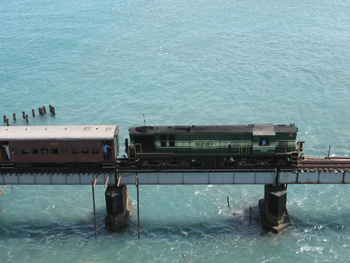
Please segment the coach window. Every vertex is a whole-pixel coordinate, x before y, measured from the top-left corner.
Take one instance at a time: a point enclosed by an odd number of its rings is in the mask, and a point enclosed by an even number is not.
[[[264,137],[263,137],[259,139],[259,146],[269,146],[270,144],[268,138]]]
[[[31,153],[34,154],[39,154],[39,149],[32,149]]]
[[[87,148],[82,148],[81,151],[82,154],[89,154],[89,149]]]
[[[25,148],[27,149],[22,149],[21,154],[29,154],[30,150],[29,152],[29,149]]]
[[[15,148],[17,149],[13,149],[11,152],[11,154],[16,155],[20,154],[19,153],[19,149]]]
[[[97,148],[92,148],[91,151],[92,154],[99,154],[99,149]]]
[[[72,148],[71,151],[72,154],[79,154],[79,149],[77,148]]]
[[[41,148],[41,154],[47,155],[48,153],[48,149],[47,148],[43,148],[42,150]]]
[[[54,149],[51,149],[51,154],[58,154],[59,152],[60,151],[56,148],[52,148]]]
[[[161,142],[161,146],[164,147],[166,147],[166,136],[165,135],[161,135],[160,138]]]

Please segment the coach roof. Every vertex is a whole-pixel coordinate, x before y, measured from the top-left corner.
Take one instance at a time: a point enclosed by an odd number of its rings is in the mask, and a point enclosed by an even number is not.
[[[0,141],[17,141],[40,140],[89,140],[93,139],[106,140],[111,140],[114,136],[118,134],[118,125],[75,125],[73,126],[8,126],[0,127]]]

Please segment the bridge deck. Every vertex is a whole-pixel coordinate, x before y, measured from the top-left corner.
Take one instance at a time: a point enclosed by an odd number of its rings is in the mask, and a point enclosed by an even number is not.
[[[84,172],[65,173],[57,172],[46,172],[36,173],[26,172],[4,171],[0,174],[0,185],[12,184],[13,185],[91,185],[92,181],[96,180],[96,183],[101,185],[108,184],[120,184],[133,185],[136,181],[136,175],[139,179],[139,184],[152,185],[166,185],[221,184],[318,184],[350,184],[350,169],[339,169],[329,168],[315,169],[299,168],[294,170],[290,169],[281,170],[273,169],[251,169],[199,170],[133,170],[127,169],[96,171],[90,173]]]
[[[297,168],[293,169],[283,169],[273,168],[257,169],[255,168],[235,169],[137,169],[134,167],[121,167],[115,166],[102,169],[88,169],[82,170],[66,169],[17,169],[10,166],[2,166],[0,170],[0,185],[10,184],[17,185],[89,185],[94,179],[97,184],[135,184],[137,175],[140,184],[153,185],[164,185],[207,184],[350,184],[350,157],[307,157],[300,160]]]

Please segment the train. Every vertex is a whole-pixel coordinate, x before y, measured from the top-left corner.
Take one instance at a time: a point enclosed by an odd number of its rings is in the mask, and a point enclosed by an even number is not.
[[[6,168],[64,167],[73,168],[103,168],[130,167],[138,169],[159,169],[242,168],[292,167],[296,166],[302,151],[303,141],[297,141],[298,128],[294,124],[284,125],[262,124],[250,124],[248,125],[217,125],[205,126],[201,125],[181,126],[137,126],[129,128],[129,136],[125,141],[125,154],[120,158],[119,131],[117,125],[83,125],[61,126],[6,126],[0,127],[0,168]]]

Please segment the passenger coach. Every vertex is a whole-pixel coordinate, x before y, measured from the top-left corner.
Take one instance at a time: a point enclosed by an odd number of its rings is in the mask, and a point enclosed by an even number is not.
[[[88,125],[81,125],[77,126],[12,126],[0,127],[0,159],[2,167],[48,167],[57,166],[62,167],[66,166],[71,167],[104,167],[102,165],[115,164],[119,149],[118,140],[118,127],[115,125],[100,125],[96,126]]]

